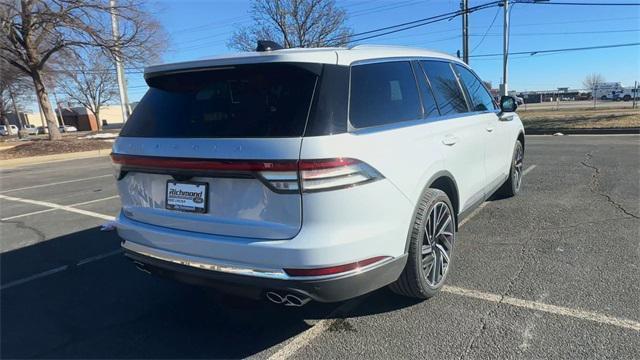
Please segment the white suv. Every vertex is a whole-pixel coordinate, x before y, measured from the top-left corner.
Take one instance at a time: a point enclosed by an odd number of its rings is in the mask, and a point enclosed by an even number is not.
[[[187,282],[210,285],[230,292],[300,307],[311,299],[326,302],[348,299],[388,285],[398,293],[419,298],[430,298],[441,288],[451,266],[458,220],[497,190],[509,197],[519,192],[523,168],[524,132],[513,97],[503,97],[500,111],[480,79],[462,61],[444,54],[425,50],[391,47],[360,46],[351,48],[269,50],[198,61],[148,67],[144,75],[150,89],[123,128],[112,153],[122,205],[116,226],[126,253],[142,270]]]

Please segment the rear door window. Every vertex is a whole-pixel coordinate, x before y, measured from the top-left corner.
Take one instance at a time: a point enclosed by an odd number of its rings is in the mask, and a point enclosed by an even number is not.
[[[469,112],[463,92],[459,85],[457,78],[448,62],[424,60],[421,64],[428,78],[433,90],[441,115],[447,115],[461,113]]]
[[[472,103],[473,111],[492,111],[496,109],[494,102],[492,97],[484,85],[477,76],[463,66],[455,65],[456,70],[460,78],[466,89]]]
[[[350,108],[349,113],[351,124],[357,128],[362,128],[418,119],[422,117],[422,109],[415,79],[410,62],[405,61],[358,65],[352,66],[351,73]]]
[[[305,68],[290,64],[255,64],[165,75],[148,78],[150,89],[137,106],[122,130],[120,136],[131,137],[197,138],[227,138],[298,137],[303,135],[317,77],[316,73]]]
[[[439,111],[436,104],[432,89],[422,69],[418,63],[414,61],[414,70],[417,80],[419,87],[424,110],[424,114],[426,118],[438,116],[439,115]]]

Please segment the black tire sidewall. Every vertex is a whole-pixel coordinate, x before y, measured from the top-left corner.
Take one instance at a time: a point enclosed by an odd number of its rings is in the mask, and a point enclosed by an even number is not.
[[[426,280],[426,277],[422,268],[422,244],[425,233],[425,226],[427,217],[434,205],[440,202],[444,202],[448,207],[454,222],[456,217],[452,204],[448,197],[443,191],[435,189],[428,189],[424,194],[421,200],[426,204],[426,210],[415,219],[413,223],[412,234],[410,242],[408,263],[407,264],[408,270],[414,273],[418,288],[425,298],[431,297],[436,294],[446,281],[448,275],[451,271],[451,266],[453,262],[452,256],[455,246],[456,233],[454,229],[454,239],[452,243],[452,247],[450,257],[449,268],[438,285],[434,287],[429,285]]]

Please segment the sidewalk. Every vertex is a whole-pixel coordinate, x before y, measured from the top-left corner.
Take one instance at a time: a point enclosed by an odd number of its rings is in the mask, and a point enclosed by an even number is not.
[[[3,160],[0,161],[0,169],[6,169],[24,166],[55,162],[89,158],[107,156],[111,153],[111,149],[102,149],[98,150],[76,152],[39,156],[27,157]]]

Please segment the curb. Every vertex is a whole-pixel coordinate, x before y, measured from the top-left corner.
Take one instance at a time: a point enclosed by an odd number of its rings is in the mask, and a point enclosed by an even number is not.
[[[548,129],[525,128],[525,135],[552,135],[559,132],[568,135],[573,135],[586,134],[593,135],[600,134],[604,135],[611,134],[640,134],[640,128],[588,128],[582,129],[562,128]]]
[[[2,169],[6,169],[30,165],[35,165],[56,162],[98,157],[107,156],[111,153],[111,149],[101,149],[99,150],[85,151],[39,156],[27,157],[12,159],[2,160]]]

